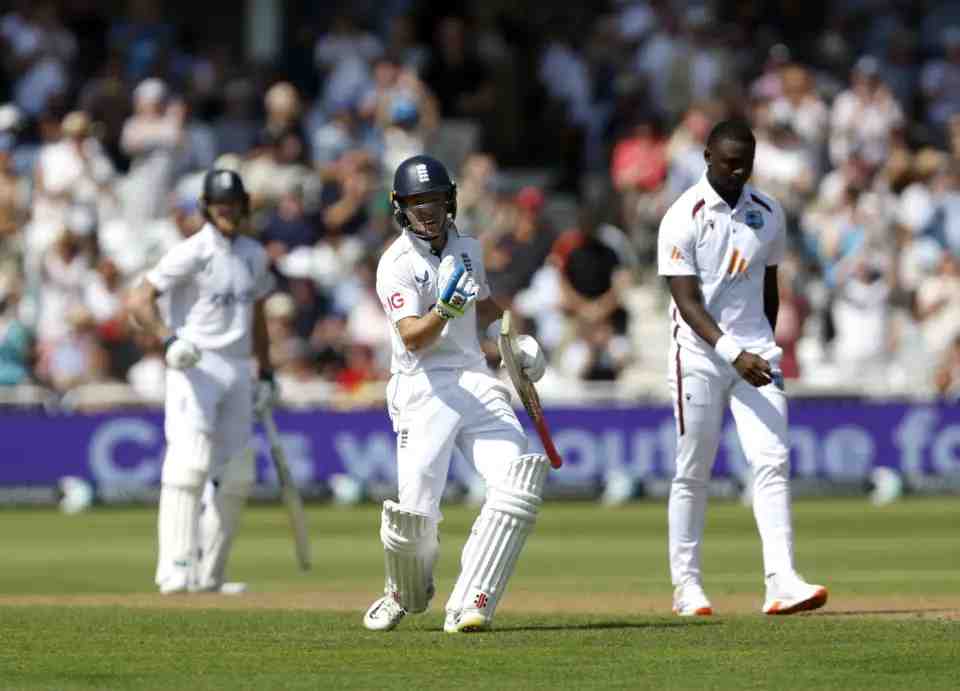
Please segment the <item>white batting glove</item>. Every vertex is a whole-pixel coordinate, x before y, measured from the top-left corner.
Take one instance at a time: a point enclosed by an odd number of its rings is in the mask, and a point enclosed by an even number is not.
[[[254,392],[254,401],[253,405],[255,416],[260,417],[273,409],[279,398],[279,391],[272,372],[262,372],[255,385]]]
[[[165,360],[168,366],[175,369],[187,369],[195,366],[201,357],[201,352],[195,345],[183,339],[172,336],[164,342],[165,356]]]
[[[465,267],[452,256],[448,256],[441,261],[438,271],[436,312],[444,319],[451,319],[463,316],[470,305],[476,298],[478,293],[478,287],[470,272],[466,271]]]
[[[533,382],[537,382],[543,377],[546,367],[546,360],[542,350],[534,337],[527,335],[519,335],[516,340],[519,351],[518,358],[518,363],[523,374]]]

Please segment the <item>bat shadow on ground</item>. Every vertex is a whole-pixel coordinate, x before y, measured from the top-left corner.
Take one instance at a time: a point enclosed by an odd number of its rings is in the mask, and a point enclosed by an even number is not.
[[[607,621],[579,624],[560,625],[554,624],[527,624],[519,626],[496,627],[495,632],[500,633],[541,631],[560,631],[626,629],[661,629],[691,626],[712,626],[721,625],[722,621],[712,620],[708,621],[701,618],[696,621],[654,621],[642,622],[620,621]]]

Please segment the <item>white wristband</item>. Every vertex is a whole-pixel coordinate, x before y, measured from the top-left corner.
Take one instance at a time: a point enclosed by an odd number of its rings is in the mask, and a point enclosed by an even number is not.
[[[715,351],[725,360],[731,364],[739,357],[743,350],[729,335],[722,335],[717,341],[714,347]]]
[[[486,329],[485,332],[487,339],[497,341],[500,334],[501,323],[501,319],[497,319],[490,324]]]

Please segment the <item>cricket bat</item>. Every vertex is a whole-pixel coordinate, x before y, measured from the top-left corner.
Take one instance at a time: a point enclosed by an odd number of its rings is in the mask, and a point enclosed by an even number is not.
[[[296,558],[301,570],[306,571],[311,568],[311,553],[309,539],[307,531],[305,514],[301,498],[291,475],[286,457],[274,419],[271,411],[266,411],[261,418],[261,422],[266,433],[270,449],[270,455],[278,477],[283,501],[286,508],[294,538]]]
[[[533,422],[546,454],[553,468],[561,468],[562,460],[555,446],[549,431],[539,397],[533,382],[522,373],[519,365],[518,356],[520,351],[516,341],[517,337],[510,310],[506,310],[502,315],[498,346],[503,363],[527,413]]]

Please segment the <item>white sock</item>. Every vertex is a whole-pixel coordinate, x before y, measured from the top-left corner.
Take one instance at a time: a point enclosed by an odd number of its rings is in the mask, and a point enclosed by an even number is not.
[[[781,466],[765,465],[755,468],[753,506],[755,518],[762,541],[764,570],[766,575],[777,573],[793,573],[794,567],[790,485],[786,470],[787,464]]]
[[[175,582],[182,580],[187,583],[194,566],[196,551],[196,527],[199,511],[200,493],[198,488],[172,485],[162,485],[159,503],[158,522],[159,551],[156,578],[156,584],[162,587],[165,582]]]
[[[686,478],[679,478],[672,481],[668,507],[669,545],[671,576],[673,585],[677,586],[692,583],[701,583],[700,547],[703,534],[707,500],[707,486],[705,482]]]

